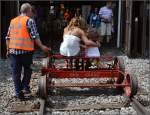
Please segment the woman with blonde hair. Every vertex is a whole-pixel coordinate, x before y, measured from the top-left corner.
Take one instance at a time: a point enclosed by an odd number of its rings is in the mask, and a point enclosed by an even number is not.
[[[80,44],[81,40],[87,47],[97,47],[100,45],[96,43],[91,40],[88,39],[86,35],[86,34],[82,28],[84,28],[80,25],[82,25],[82,20],[81,20],[78,18],[72,18],[72,19],[69,24],[64,30],[63,41],[61,44],[60,49],[60,54],[66,56],[75,56],[79,55],[80,51]]]

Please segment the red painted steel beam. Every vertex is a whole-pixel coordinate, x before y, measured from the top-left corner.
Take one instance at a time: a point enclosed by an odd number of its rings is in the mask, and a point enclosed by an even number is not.
[[[49,74],[49,78],[105,78],[103,77],[107,78],[105,77],[110,78],[119,77],[120,75],[119,71],[117,70],[104,70],[98,71],[100,70],[86,71],[74,71],[76,70],[68,71],[61,70],[57,69],[59,70],[53,69],[42,69],[42,72],[47,74],[48,72]]]
[[[95,57],[91,57],[83,56],[85,57],[81,56],[77,56],[71,57],[61,55],[57,54],[59,55],[49,55],[49,58],[64,59],[101,59],[112,60],[114,58],[111,56],[105,56]]]
[[[124,87],[130,86],[127,84],[106,84],[92,83],[57,83],[55,84],[48,84],[48,88],[57,88],[70,87],[79,87],[84,88],[84,87],[88,88],[93,87],[106,87],[109,88],[107,87],[113,88],[114,87],[115,88],[119,86]]]

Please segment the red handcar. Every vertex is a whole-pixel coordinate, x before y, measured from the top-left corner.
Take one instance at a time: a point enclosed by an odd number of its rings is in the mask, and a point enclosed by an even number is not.
[[[129,97],[131,97],[137,93],[138,83],[137,84],[137,79],[136,77],[129,74],[125,73],[125,67],[123,59],[120,57],[105,56],[95,57],[88,57],[82,56],[68,57],[57,54],[49,54],[49,55],[45,60],[45,66],[41,69],[42,75],[40,79],[39,88],[39,97],[45,99],[47,98],[49,89],[58,88],[71,87],[92,88],[94,87],[99,88],[103,87],[110,88],[123,89],[125,95]],[[51,82],[53,81],[51,80],[55,78],[59,79],[68,78],[89,78],[87,79],[94,78],[109,78],[113,81],[110,83],[101,84],[97,83],[67,83],[63,84]],[[100,65],[94,66],[90,62],[97,59]],[[57,65],[61,62],[62,65]]]

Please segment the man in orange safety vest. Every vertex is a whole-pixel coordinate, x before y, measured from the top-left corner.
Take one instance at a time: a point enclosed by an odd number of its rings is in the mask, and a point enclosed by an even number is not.
[[[36,25],[34,20],[31,17],[33,16],[32,7],[29,3],[25,3],[23,4],[22,4],[20,9],[21,15],[20,15],[15,18],[11,20],[10,24],[6,38],[7,52],[7,56],[9,53],[9,56],[11,63],[13,78],[14,85],[15,87],[15,91],[16,97],[20,99],[24,99],[26,98],[25,94],[31,93],[30,86],[29,87],[32,71],[31,67],[32,61],[32,57],[34,50],[34,43],[35,43],[45,52],[47,52],[51,49],[41,43],[40,39],[39,34],[37,31]],[[22,67],[24,70],[23,76],[21,79]]]

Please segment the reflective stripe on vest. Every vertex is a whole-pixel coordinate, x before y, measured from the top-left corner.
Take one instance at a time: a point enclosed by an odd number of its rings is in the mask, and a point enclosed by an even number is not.
[[[31,51],[34,50],[34,42],[32,41],[28,32],[26,24],[28,19],[30,18],[26,16],[19,16],[11,20],[10,27],[10,33],[9,35],[10,39],[9,48],[11,48],[25,50]]]

